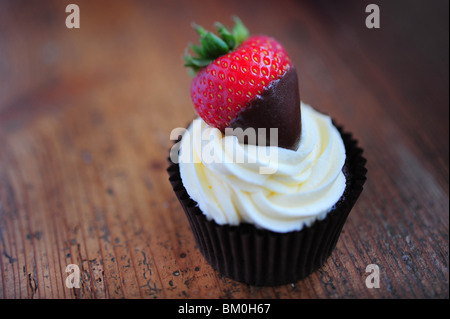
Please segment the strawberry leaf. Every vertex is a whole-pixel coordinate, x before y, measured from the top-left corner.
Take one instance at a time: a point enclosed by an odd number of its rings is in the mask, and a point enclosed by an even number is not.
[[[184,57],[185,62],[184,66],[192,68],[195,72],[208,65],[213,61],[210,59],[198,57],[194,57],[191,55],[186,53]]]
[[[204,52],[206,57],[215,59],[216,58],[229,52],[229,48],[225,41],[224,41],[217,36],[212,33],[208,31],[206,34],[202,35],[200,39],[200,43]]]
[[[234,36],[224,25],[219,22],[215,22],[217,23],[215,24],[219,34],[223,40],[227,44],[230,49],[234,49],[236,45],[235,37]]]
[[[221,56],[226,54],[235,49],[244,41],[248,38],[249,32],[240,19],[237,16],[233,17],[235,24],[231,33],[225,26],[218,22],[215,23],[219,36],[218,36],[198,25],[193,24],[194,28],[200,36],[200,46],[192,44],[188,47],[198,56],[194,57],[186,53],[184,58],[186,67],[190,67],[194,72],[198,72],[202,68]]]
[[[192,51],[196,53],[199,57],[206,58],[205,54],[202,48],[201,47],[194,44],[191,44],[190,47]]]
[[[249,32],[240,19],[236,16],[233,17],[235,24],[233,28],[233,34],[236,42],[236,46],[238,46],[243,42],[249,37]]]

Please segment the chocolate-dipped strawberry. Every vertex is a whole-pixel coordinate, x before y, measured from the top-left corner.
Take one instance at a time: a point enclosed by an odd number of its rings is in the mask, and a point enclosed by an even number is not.
[[[273,38],[261,35],[249,37],[248,31],[239,19],[235,17],[235,26],[231,32],[218,22],[217,27],[220,37],[215,35],[199,26],[195,27],[200,36],[200,46],[191,45],[191,49],[198,55],[194,57],[189,54],[185,55],[186,66],[191,68],[196,73],[191,86],[191,97],[198,115],[208,124],[219,129],[224,132],[226,128],[252,128],[256,130],[265,128],[267,134],[258,136],[256,141],[257,145],[275,145],[289,149],[296,150],[300,141],[301,125],[300,102],[297,74],[292,62],[285,49]],[[270,128],[277,128],[277,140],[270,136]]]

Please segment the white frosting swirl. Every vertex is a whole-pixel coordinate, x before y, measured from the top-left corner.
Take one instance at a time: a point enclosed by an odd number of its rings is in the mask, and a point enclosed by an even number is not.
[[[180,153],[180,172],[183,184],[191,198],[197,202],[200,208],[209,220],[213,219],[218,224],[237,225],[242,222],[252,223],[258,227],[277,232],[287,232],[302,229],[304,225],[309,225],[316,220],[323,219],[342,195],[345,189],[346,181],[342,169],[346,157],[344,144],[340,134],[333,125],[330,117],[316,111],[308,105],[301,103],[302,133],[298,151],[275,147],[269,147],[239,144],[235,136],[226,136],[217,129],[209,126],[201,119],[194,120],[182,138]],[[272,174],[261,174],[261,168],[272,168]]]

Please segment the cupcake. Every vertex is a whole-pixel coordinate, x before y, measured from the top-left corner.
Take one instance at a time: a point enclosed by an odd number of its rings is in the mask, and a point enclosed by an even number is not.
[[[200,36],[200,46],[190,45],[196,56],[186,53],[185,64],[195,72],[191,88],[191,98],[198,116],[186,129],[171,151],[168,171],[173,189],[184,210],[201,253],[214,269],[231,279],[259,286],[271,286],[295,282],[309,275],[323,265],[334,249],[348,215],[362,191],[366,172],[362,150],[352,136],[334,123],[332,119],[300,101],[297,72],[287,52],[277,40],[263,35],[251,36],[240,20],[235,17],[235,25],[231,31],[221,24],[216,23],[218,36],[199,26],[195,27]]]

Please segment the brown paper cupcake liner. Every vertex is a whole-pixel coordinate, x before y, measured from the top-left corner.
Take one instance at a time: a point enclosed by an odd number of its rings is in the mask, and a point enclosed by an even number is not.
[[[362,191],[366,178],[366,159],[362,156],[363,150],[357,146],[357,142],[350,133],[345,133],[341,127],[337,126],[343,139],[346,150],[346,161],[343,169],[347,182],[346,188],[341,198],[323,220],[315,221],[310,227],[304,226],[302,230],[285,233],[279,233],[259,228],[247,223],[243,223],[238,226],[219,225],[212,220],[208,220],[199,208],[197,203],[191,199],[183,185],[180,175],[179,165],[174,163],[169,159],[170,165],[167,171],[174,191],[184,210],[192,230],[199,249],[210,265],[220,273],[234,280],[257,286],[275,286],[295,282],[307,276],[322,266],[334,250],[345,222],[351,210]]]

